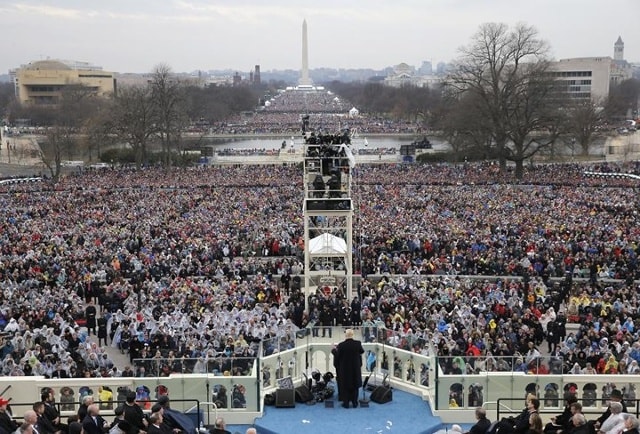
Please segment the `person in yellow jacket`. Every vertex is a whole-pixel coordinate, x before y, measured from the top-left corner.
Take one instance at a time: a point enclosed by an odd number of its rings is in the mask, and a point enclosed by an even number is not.
[[[99,408],[102,410],[113,410],[113,393],[109,387],[105,386],[99,386],[98,390],[99,404]]]

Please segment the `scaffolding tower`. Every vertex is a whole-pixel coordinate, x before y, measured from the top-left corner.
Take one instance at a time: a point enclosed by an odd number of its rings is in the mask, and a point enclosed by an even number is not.
[[[308,303],[309,295],[319,289],[324,293],[342,291],[348,300],[353,297],[353,234],[352,229],[354,209],[351,194],[352,173],[355,162],[351,149],[349,132],[345,131],[339,135],[325,135],[306,132],[303,117],[304,159],[304,202],[303,206],[305,254],[304,273],[304,286],[305,302]]]

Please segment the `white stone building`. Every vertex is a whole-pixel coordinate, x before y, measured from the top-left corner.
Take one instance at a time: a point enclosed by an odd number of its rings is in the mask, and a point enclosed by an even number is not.
[[[632,67],[624,58],[624,44],[620,36],[614,44],[614,57],[590,57],[562,59],[552,64],[551,69],[559,80],[563,81],[567,92],[573,97],[582,99],[589,98],[595,102],[603,102],[609,95],[610,86],[619,83],[632,77]]]

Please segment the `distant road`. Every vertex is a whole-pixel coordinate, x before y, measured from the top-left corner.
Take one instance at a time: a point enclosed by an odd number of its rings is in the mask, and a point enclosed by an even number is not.
[[[8,177],[27,176],[39,175],[43,172],[42,167],[34,166],[23,165],[11,164],[0,162],[0,177],[4,178]]]
[[[300,131],[296,132],[267,133],[251,134],[215,134],[192,132],[187,132],[183,133],[183,137],[201,137],[209,139],[245,139],[268,138],[278,139],[277,138],[289,137],[292,135],[297,136],[301,136]],[[401,133],[367,133],[359,132],[359,135],[363,137],[383,137],[406,138],[412,138],[432,135],[433,134]]]

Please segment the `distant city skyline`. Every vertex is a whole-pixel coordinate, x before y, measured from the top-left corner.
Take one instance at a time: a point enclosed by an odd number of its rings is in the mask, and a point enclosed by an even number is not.
[[[503,22],[512,27],[520,21],[535,27],[550,46],[552,59],[614,55],[613,45],[620,35],[625,44],[624,58],[630,62],[640,62],[640,29],[635,18],[640,10],[639,0],[538,0],[534,2],[522,0],[355,0],[348,1],[326,0],[319,2],[312,0],[144,0],[68,0],[52,3],[45,0],[18,0],[0,4],[0,16],[6,43],[0,61],[0,74],[33,61],[48,59],[64,59],[81,61],[101,66],[107,71],[141,73],[150,72],[157,64],[166,63],[176,72],[231,70],[247,73],[258,63],[263,71],[301,69],[301,25],[306,18],[308,26],[308,54],[310,70],[321,68],[379,70],[402,63],[419,68],[423,61],[431,61],[434,67],[440,62],[450,62],[459,55],[458,49],[468,43],[481,24],[488,22]]]

